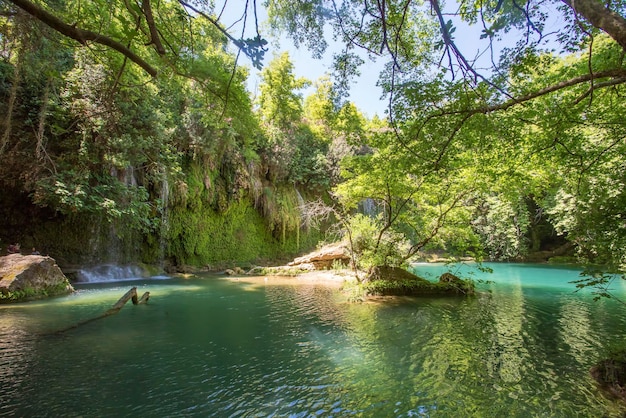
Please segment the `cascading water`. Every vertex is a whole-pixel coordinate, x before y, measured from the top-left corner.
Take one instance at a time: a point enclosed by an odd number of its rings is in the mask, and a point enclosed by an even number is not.
[[[79,283],[96,283],[143,279],[147,276],[143,269],[136,265],[123,266],[112,264],[104,264],[98,266],[82,269],[76,273],[77,281]]]
[[[161,191],[161,208],[160,206],[161,214],[161,224],[159,242],[159,261],[162,268],[166,253],[167,238],[169,227],[169,212],[168,208],[169,202],[169,185],[167,177],[167,174],[164,169],[163,175]]]
[[[138,183],[134,172],[134,167],[132,166],[128,166],[124,173],[124,182],[126,186],[137,187]]]
[[[303,218],[302,214],[304,210],[306,204],[304,199],[296,187],[294,185],[294,188],[298,202],[299,209],[301,222]],[[300,227],[302,227],[302,222],[297,230],[297,245],[299,249],[300,243]],[[307,229],[309,227],[308,222],[306,225]]]
[[[375,217],[380,212],[378,207],[374,199],[368,198],[366,198],[359,203],[359,212],[363,213],[363,214],[371,217]]]

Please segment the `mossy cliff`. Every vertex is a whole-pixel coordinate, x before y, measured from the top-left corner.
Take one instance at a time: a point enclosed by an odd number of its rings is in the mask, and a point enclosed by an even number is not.
[[[150,186],[155,190],[148,203],[155,209],[144,221],[146,228],[137,228],[137,220],[122,216],[113,220],[97,213],[62,214],[33,204],[29,196],[23,193],[9,193],[0,208],[0,214],[4,215],[4,235],[0,237],[0,251],[4,252],[7,245],[14,242],[21,242],[24,253],[30,253],[32,247],[55,258],[63,270],[84,265],[112,262],[122,263],[139,262],[168,266],[174,270],[187,266],[219,269],[236,265],[249,265],[271,260],[288,259],[303,251],[314,247],[320,237],[320,232],[301,224],[300,205],[303,199],[293,185],[276,185],[260,181],[247,175],[219,172],[195,163],[189,165],[184,178],[169,185],[169,199],[164,200],[159,185]]]

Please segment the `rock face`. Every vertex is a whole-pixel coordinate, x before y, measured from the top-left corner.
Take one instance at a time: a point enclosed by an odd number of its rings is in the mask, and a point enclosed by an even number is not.
[[[301,257],[296,258],[288,264],[290,266],[313,265],[315,269],[320,270],[331,268],[333,263],[340,262],[345,265],[349,264],[350,258],[347,248],[342,244],[332,244],[324,247],[317,251],[313,252]]]
[[[11,254],[0,258],[0,302],[12,302],[70,293],[74,291],[69,281],[57,265],[54,259],[46,256],[32,255]]]

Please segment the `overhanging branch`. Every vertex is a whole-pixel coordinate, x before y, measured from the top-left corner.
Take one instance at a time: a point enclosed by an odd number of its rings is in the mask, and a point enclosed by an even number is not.
[[[472,113],[491,113],[497,111],[505,110],[514,106],[557,91],[580,84],[603,78],[614,78],[613,82],[609,83],[607,82],[595,86],[595,88],[610,86],[626,82],[626,69],[615,69],[593,73],[589,73],[566,80],[521,96],[513,98],[500,104],[478,108],[469,112]],[[457,113],[466,113],[466,111]]]
[[[604,31],[611,37],[626,51],[626,19],[621,15],[605,6],[605,3],[597,0],[560,0],[573,9],[573,11],[581,16],[595,27]]]
[[[153,77],[157,77],[157,70],[146,61],[123,44],[101,34],[92,31],[81,29],[73,25],[69,25],[56,16],[39,6],[27,0],[8,0],[27,13],[56,31],[70,38],[75,40],[84,46],[90,41],[109,47],[121,53],[132,61],[138,65]]]

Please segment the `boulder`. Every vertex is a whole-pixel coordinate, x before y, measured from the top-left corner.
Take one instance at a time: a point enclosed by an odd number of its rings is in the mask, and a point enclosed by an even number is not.
[[[288,266],[313,265],[318,270],[331,268],[333,264],[339,262],[344,265],[348,265],[350,260],[349,252],[344,244],[338,243],[340,244],[333,244],[325,246],[318,250],[310,253],[301,257],[298,257],[288,264]]]
[[[75,291],[53,258],[47,256],[11,254],[0,258],[0,302],[20,301],[70,293]]]

